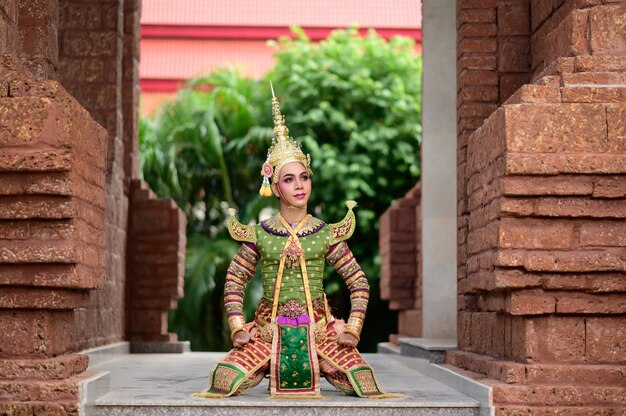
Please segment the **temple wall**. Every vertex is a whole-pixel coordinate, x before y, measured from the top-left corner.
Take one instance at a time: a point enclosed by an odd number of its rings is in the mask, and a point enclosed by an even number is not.
[[[380,291],[382,299],[389,301],[389,309],[398,311],[398,334],[390,334],[390,341],[398,345],[398,337],[420,337],[422,333],[422,280],[421,211],[420,207],[421,187],[419,183],[402,198],[396,201],[380,218],[379,244],[381,259],[381,270]]]
[[[138,74],[139,0],[69,1],[65,0],[0,1],[0,231],[0,344],[0,414],[78,414],[79,383],[91,374],[85,372],[89,359],[79,351],[121,341],[130,341],[139,321],[151,341],[173,340],[176,336],[168,333],[166,313],[182,295],[185,243],[185,217],[172,201],[156,199],[145,183],[138,180]],[[159,302],[151,311],[138,307],[142,300],[129,298],[128,292],[146,281],[158,282],[161,298],[153,293],[143,295]],[[167,241],[158,247],[141,244],[149,233],[152,238],[161,218],[156,212],[169,215]],[[131,207],[130,200],[133,187],[147,191],[150,197],[143,208],[140,197]],[[135,270],[156,270],[159,266],[154,258],[172,260],[153,276]],[[151,224],[156,228],[129,230],[130,224]]]
[[[492,386],[497,414],[552,414],[566,411],[585,414],[601,407],[606,414],[623,412],[626,393],[622,378],[626,368],[626,284],[625,277],[626,245],[626,137],[624,126],[626,107],[626,3],[613,1],[459,1],[459,115],[459,302],[458,343],[461,350],[447,353],[447,363]],[[516,22],[508,21],[507,10],[518,10]]]
[[[91,113],[95,120],[107,129],[109,138],[107,159],[106,200],[105,218],[106,228],[107,279],[102,290],[91,292],[89,308],[76,311],[76,321],[80,349],[124,340],[126,322],[124,302],[125,296],[125,263],[128,196],[124,189],[125,174],[124,169],[123,121],[121,101],[122,83],[123,5],[121,0],[91,2],[60,0],[60,66],[59,77],[64,87]]]

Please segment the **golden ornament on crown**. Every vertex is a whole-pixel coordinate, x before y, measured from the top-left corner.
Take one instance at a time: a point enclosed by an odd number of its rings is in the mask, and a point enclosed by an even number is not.
[[[263,177],[263,183],[259,192],[260,196],[272,196],[272,192],[270,182],[270,177],[273,184],[277,182],[279,173],[282,167],[288,163],[293,162],[300,162],[305,168],[310,176],[314,175],[310,166],[310,154],[305,155],[301,149],[301,145],[289,136],[289,131],[285,124],[285,117],[281,114],[278,100],[274,94],[273,86],[271,86],[272,92],[272,107],[274,127],[274,135],[271,146],[268,150],[267,158],[262,168],[261,173]]]

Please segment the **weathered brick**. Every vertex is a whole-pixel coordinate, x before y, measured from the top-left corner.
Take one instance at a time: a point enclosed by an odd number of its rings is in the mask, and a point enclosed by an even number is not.
[[[498,87],[489,85],[482,85],[480,86],[468,86],[461,88],[461,89],[458,95],[459,102],[465,101],[480,102],[498,102]]]
[[[580,217],[587,216],[599,218],[626,218],[626,201],[618,199],[599,199],[556,197],[544,197],[536,201],[533,210],[533,215],[556,217]]]
[[[619,54],[595,55],[584,55],[575,57],[572,63],[573,66],[569,72],[618,72],[623,71],[626,67],[626,55],[617,53]]]
[[[457,88],[463,88],[467,86],[471,86],[488,85],[497,86],[499,81],[498,75],[496,71],[473,70],[464,70],[459,74],[458,79]]]
[[[562,102],[585,103],[617,103],[626,101],[626,87],[608,86],[568,86],[561,89]]]
[[[524,153],[518,154],[509,152],[506,156],[506,167],[507,173],[514,174],[546,174],[569,173],[587,173],[610,174],[623,173],[626,162],[626,154],[563,154],[552,154],[548,153],[534,154]]]
[[[585,405],[590,406],[619,406],[626,397],[623,387],[583,386],[561,386],[539,385],[509,385],[502,383],[492,385],[494,401],[503,405],[511,403],[523,403],[527,406],[533,406],[576,407]]]
[[[590,177],[578,175],[560,175],[547,177],[529,176],[507,176],[503,178],[503,194],[509,196],[573,195],[590,195],[595,192],[596,186]]]
[[[516,1],[514,2],[498,2],[497,9],[498,35],[501,36],[511,36],[530,35],[530,9],[528,1]]]
[[[0,378],[7,380],[44,380],[65,379],[82,372],[86,370],[89,359],[86,355],[73,354],[56,357],[39,359],[4,359],[0,360]]]
[[[493,37],[497,34],[498,26],[492,23],[464,23],[459,29],[457,33],[458,38],[473,37]]]
[[[536,273],[529,273],[522,270],[506,269],[496,269],[494,272],[494,288],[505,288],[510,289],[539,287],[542,285],[543,279],[541,275]]]
[[[585,321],[583,318],[575,317],[538,317],[529,321],[526,334],[529,357],[539,361],[556,362],[554,361],[571,362],[580,362],[584,360],[585,354],[585,344],[586,340]]]
[[[534,220],[535,219],[524,220],[509,218],[504,218],[500,221],[499,234],[499,246],[505,248],[547,249],[565,249],[573,246],[574,228],[573,224],[562,221]]]
[[[624,267],[622,259],[617,255],[613,253],[605,251],[579,251],[572,252],[530,252],[524,256],[523,265],[526,270],[533,271],[560,272],[580,272],[603,271],[623,271]],[[499,265],[506,266],[516,266],[516,264],[509,264],[505,263]],[[505,256],[501,256],[502,260],[507,258]]]
[[[486,118],[498,108],[497,104],[487,103],[463,103],[459,108],[457,113],[459,117],[466,118]],[[462,153],[465,155],[465,152]]]
[[[624,20],[624,14],[626,14],[626,5],[622,4],[616,4],[614,5],[606,5],[602,7],[591,8],[589,15],[589,38],[590,48],[593,54],[626,53],[626,23]]]
[[[462,25],[466,23],[495,23],[496,19],[496,10],[492,8],[488,8],[484,9],[462,9],[458,14],[458,24]]]
[[[613,104],[606,107],[607,124],[608,134],[608,150],[612,152],[617,152],[626,153],[626,123],[623,122],[626,118],[626,104]],[[626,156],[621,155],[624,162],[626,161]],[[626,167],[626,163],[622,165]],[[626,169],[622,169],[623,173]]]
[[[34,194],[71,195],[70,176],[68,173],[60,172],[47,172],[45,173],[0,173],[0,195],[15,195]]]
[[[457,67],[460,69],[476,70],[487,71],[491,71],[496,70],[497,67],[495,54],[467,54],[460,57],[457,62]]]
[[[613,177],[603,178],[596,180],[593,186],[593,196],[597,198],[621,198],[626,197],[626,180],[621,176],[615,176]]]
[[[422,314],[421,310],[403,310],[398,313],[398,333],[400,336],[419,337],[422,335]]]
[[[18,311],[14,310],[0,309],[0,325],[3,329],[4,336],[0,338],[0,358],[41,357],[50,357],[68,352],[73,345],[76,330],[74,326],[73,315],[72,311],[58,311],[52,312],[48,311],[24,310]]]
[[[528,84],[526,84],[517,89],[506,101],[503,105],[508,105],[526,103],[557,103],[561,101],[561,95],[559,87]]]
[[[486,227],[476,230],[470,231],[467,241],[467,249],[469,254],[474,254],[487,249],[494,248],[497,246],[498,232],[498,223],[494,222],[487,225]]]
[[[618,221],[603,221],[589,222],[585,223],[580,226],[579,237],[581,247],[582,246],[609,246],[626,247],[626,223],[622,220]]]
[[[590,317],[585,320],[586,334],[586,354],[589,360],[600,363],[607,363],[622,364],[626,363],[626,343],[623,342],[626,337],[626,318],[622,317]]]
[[[523,38],[516,37],[512,38],[503,38],[498,40],[498,70],[501,72],[528,72],[530,64],[530,46],[528,38]]]
[[[99,4],[79,3],[74,2],[72,3],[66,2],[60,4],[60,28],[62,31],[75,29],[79,30],[96,29],[101,28],[101,19],[100,6]]]
[[[463,38],[459,43],[457,47],[457,52],[459,55],[470,53],[492,53],[496,52],[497,48],[497,40],[490,38]]]
[[[467,173],[468,177],[483,170],[487,166],[498,158],[504,151],[504,120],[504,110],[499,108],[489,116],[482,126],[479,131],[475,132],[468,145],[468,158]]]
[[[529,78],[528,74],[505,73],[500,75],[500,102],[504,102],[512,95],[521,87],[525,84],[529,82]]]
[[[533,32],[552,14],[553,10],[560,6],[564,0],[531,0],[531,27]]]
[[[606,114],[603,106],[598,104],[521,104],[508,106],[505,108],[507,132],[510,132],[507,138],[508,147],[511,151],[530,152],[602,152],[607,150]],[[576,134],[572,134],[575,130]]]
[[[567,86],[588,85],[610,85],[615,86],[626,85],[626,74],[617,72],[576,72],[574,73],[563,73],[562,75],[563,85]]]
[[[533,290],[521,290],[512,292],[507,296],[506,303],[506,310],[513,315],[526,315],[547,314],[554,313],[556,304],[555,296],[537,289]]]
[[[626,295],[620,294],[611,294],[565,293],[556,295],[556,313],[587,314],[621,314],[626,313]]]
[[[613,273],[569,273],[543,274],[539,275],[543,282],[543,286],[547,289],[555,289],[572,290],[590,292],[622,292],[626,291],[626,281],[624,281],[622,272],[615,272]]]

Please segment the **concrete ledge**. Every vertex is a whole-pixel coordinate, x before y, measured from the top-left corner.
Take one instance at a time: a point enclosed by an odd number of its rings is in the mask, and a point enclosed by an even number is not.
[[[162,353],[183,353],[191,351],[189,341],[164,342],[156,341],[132,341],[130,347],[130,352],[133,354]]]
[[[391,354],[400,355],[401,351],[399,346],[394,344],[390,342],[384,342],[382,343],[378,343],[377,346],[377,353],[384,354]]]
[[[431,363],[427,359],[417,358],[411,358],[406,356],[397,358],[408,367],[413,368],[430,377],[444,384],[477,401],[480,405],[478,413],[479,416],[495,416],[495,408],[493,404],[492,388],[440,365]]]
[[[399,338],[401,355],[411,357],[425,359],[432,363],[441,364],[445,363],[445,355],[446,351],[456,349],[457,345],[456,340],[450,339],[415,338],[403,337]]]
[[[89,367],[97,366],[107,361],[129,354],[130,350],[130,346],[129,342],[119,342],[81,351],[80,354],[86,354],[89,358]]]
[[[83,381],[79,384],[79,415],[92,415],[95,411],[94,404],[95,400],[103,396],[109,392],[111,388],[110,372],[95,372],[93,376]]]

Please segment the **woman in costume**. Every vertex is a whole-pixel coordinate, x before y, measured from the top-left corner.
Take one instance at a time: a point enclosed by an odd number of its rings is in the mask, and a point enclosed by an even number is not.
[[[228,268],[224,292],[224,301],[234,347],[211,371],[208,388],[193,396],[217,398],[235,396],[255,386],[270,373],[270,393],[272,398],[320,398],[320,375],[324,377],[342,393],[370,398],[401,397],[382,392],[371,368],[356,349],[362,328],[369,297],[368,281],[346,243],[355,229],[354,201],[347,201],[348,213],[340,223],[328,224],[307,214],[307,203],[312,191],[310,158],[290,136],[277,99],[273,95],[274,137],[262,170],[263,184],[259,193],[263,196],[276,195],[280,201],[280,212],[275,216],[256,225],[243,225],[234,218],[234,209],[230,210],[229,231],[232,237],[242,244]],[[323,289],[323,273],[325,262],[330,263],[343,278],[350,292],[351,310],[347,323],[332,317]],[[263,285],[263,297],[256,311],[254,321],[246,324],[243,314],[244,288],[255,272],[256,268],[260,269]]]

